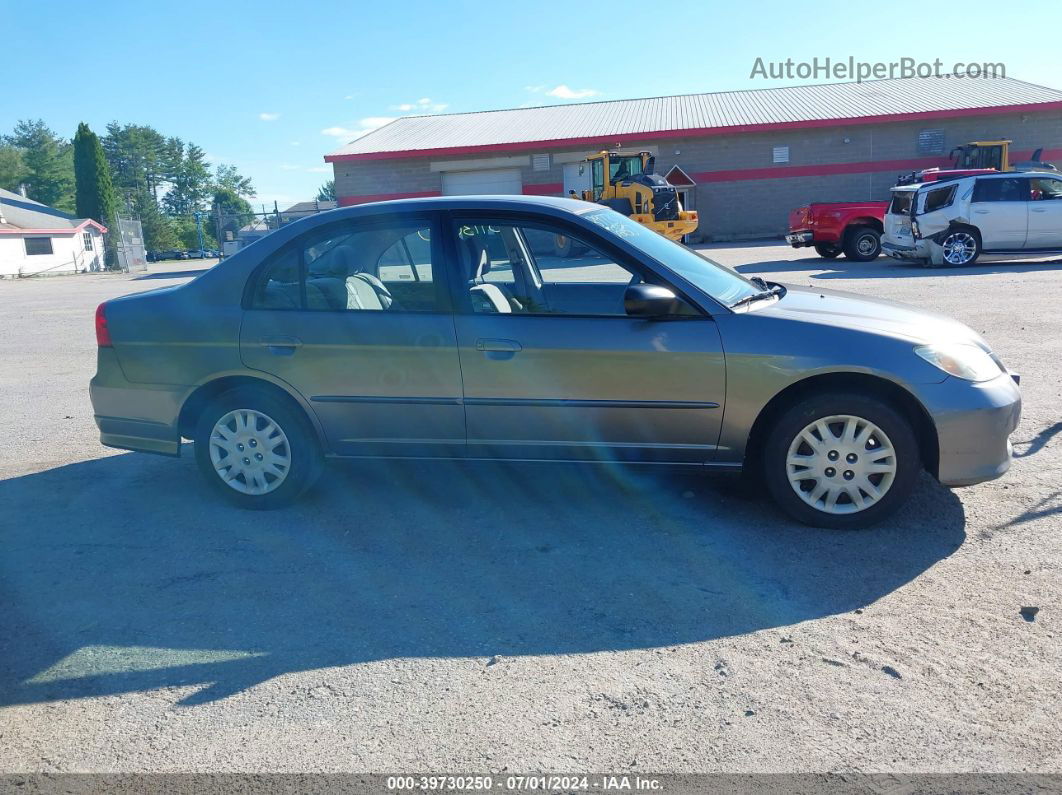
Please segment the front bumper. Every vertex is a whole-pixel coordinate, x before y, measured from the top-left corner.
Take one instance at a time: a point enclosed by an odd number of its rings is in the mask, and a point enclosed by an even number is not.
[[[814,234],[810,231],[799,231],[795,232],[791,232],[785,235],[786,242],[793,247],[804,247],[813,245],[814,241]]]
[[[1003,374],[990,381],[974,384],[950,377],[941,383],[920,387],[921,398],[936,426],[939,455],[937,476],[942,485],[952,487],[966,486],[998,478],[1010,468],[1012,450],[1009,438],[1021,419],[1021,393],[1012,374]]]

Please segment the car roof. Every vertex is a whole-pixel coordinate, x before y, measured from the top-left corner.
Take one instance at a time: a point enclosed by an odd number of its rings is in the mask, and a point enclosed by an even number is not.
[[[592,209],[601,209],[599,205],[572,198],[530,195],[462,195],[407,198],[364,203],[340,208],[328,213],[356,210],[373,210],[379,208],[390,210],[433,210],[506,209],[526,210],[530,209],[549,210],[580,214]]]

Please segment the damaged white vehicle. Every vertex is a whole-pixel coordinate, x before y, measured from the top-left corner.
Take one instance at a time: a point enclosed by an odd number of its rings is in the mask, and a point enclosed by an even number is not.
[[[981,255],[1049,254],[1062,253],[1062,175],[1056,172],[1002,172],[895,187],[884,221],[882,252],[896,259],[916,261],[930,267],[945,265],[959,266],[972,264]]]

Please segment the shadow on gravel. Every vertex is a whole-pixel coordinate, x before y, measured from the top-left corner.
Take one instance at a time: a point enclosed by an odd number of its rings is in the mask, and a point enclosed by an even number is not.
[[[399,657],[477,657],[562,654],[668,646],[740,634],[855,610],[895,590],[956,550],[965,539],[963,507],[956,497],[925,476],[908,507],[891,522],[867,532],[831,532],[790,524],[759,498],[737,496],[736,481],[697,473],[584,465],[376,462],[332,466],[305,501],[287,510],[264,513],[233,509],[207,491],[187,449],[179,460],[127,453],[0,481],[0,706],[199,684],[181,703],[200,704],[223,698],[285,673]]]
[[[956,276],[973,276],[1006,273],[1034,273],[1048,271],[1062,270],[1062,263],[1057,260],[1038,262],[978,262],[971,266],[926,268],[920,265],[880,258],[872,262],[855,262],[844,259],[829,260],[810,258],[792,260],[773,260],[749,263],[737,266],[735,270],[745,275],[768,274],[783,274],[789,272],[806,272],[820,270],[825,272],[812,274],[810,278],[818,280],[897,278]]]

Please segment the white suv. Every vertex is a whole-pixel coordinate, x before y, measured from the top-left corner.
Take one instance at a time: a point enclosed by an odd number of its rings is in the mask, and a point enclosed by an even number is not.
[[[1056,172],[1011,172],[964,177],[893,188],[891,202],[884,217],[883,252],[890,257],[920,261],[926,266],[971,264],[982,254],[1062,253],[1062,175]]]

